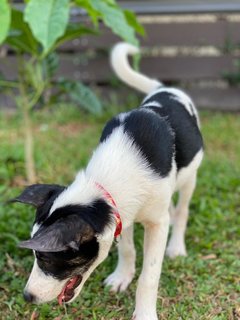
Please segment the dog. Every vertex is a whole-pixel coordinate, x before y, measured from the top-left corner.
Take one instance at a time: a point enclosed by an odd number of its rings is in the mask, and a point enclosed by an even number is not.
[[[159,280],[169,231],[170,219],[172,223],[172,233],[166,251],[167,255],[172,258],[186,255],[184,236],[188,218],[189,204],[195,187],[197,172],[203,157],[203,141],[200,131],[200,124],[197,111],[191,99],[182,90],[165,87],[162,83],[133,70],[128,61],[128,55],[135,55],[139,50],[135,46],[125,43],[119,43],[113,48],[111,56],[112,67],[119,78],[132,87],[147,94],[139,108],[117,115],[106,124],[101,135],[99,143],[86,168],[78,173],[72,184],[67,187],[53,184],[38,184],[27,187],[14,201],[35,206],[36,215],[30,239],[20,243],[20,247],[34,250],[35,261],[28,281],[24,290],[24,297],[26,301],[39,304],[58,298],[59,304],[72,302],[79,294],[84,284],[92,272],[107,256],[115,238],[119,239],[118,244],[119,259],[116,269],[104,282],[113,291],[124,291],[132,281],[135,271],[135,252],[133,238],[133,223],[138,222],[144,226],[144,257],[142,270],[137,285],[135,310],[132,319],[141,320],[158,320],[156,306]],[[175,192],[179,192],[178,204],[174,207],[172,197]]]

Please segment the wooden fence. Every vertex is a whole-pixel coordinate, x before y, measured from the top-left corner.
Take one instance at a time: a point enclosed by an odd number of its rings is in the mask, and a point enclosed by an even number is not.
[[[183,10],[173,11],[171,5],[165,6],[160,2],[150,0],[147,8],[145,2],[128,1],[122,5],[137,11],[139,18],[146,30],[146,36],[140,40],[143,48],[143,57],[141,61],[140,69],[149,76],[160,79],[168,84],[180,86],[190,93],[199,107],[204,108],[222,110],[240,111],[240,85],[230,86],[228,78],[240,77],[240,4],[230,3],[228,7],[224,5],[215,6],[215,12],[211,6],[211,1],[201,8],[192,6]],[[68,43],[60,49],[60,66],[58,74],[73,79],[81,80],[87,83],[92,83],[107,86],[115,77],[110,68],[108,59],[109,49],[120,39],[102,26],[100,36],[87,36]],[[10,79],[16,78],[16,57],[12,55],[0,59],[0,71]],[[81,12],[74,12],[73,20],[81,20],[87,23],[86,19]]]

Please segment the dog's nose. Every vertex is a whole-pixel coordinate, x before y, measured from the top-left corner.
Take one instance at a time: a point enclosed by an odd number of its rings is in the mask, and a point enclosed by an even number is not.
[[[35,296],[27,291],[24,291],[23,294],[23,296],[25,300],[26,301],[31,303],[35,301]]]

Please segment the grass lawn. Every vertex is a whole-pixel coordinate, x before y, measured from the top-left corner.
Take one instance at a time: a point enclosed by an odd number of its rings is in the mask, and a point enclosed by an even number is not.
[[[191,206],[191,212],[187,234],[188,257],[172,260],[165,258],[158,296],[158,311],[161,319],[194,319],[199,320],[216,319],[226,319],[235,320],[240,319],[240,143],[240,116],[235,114],[204,113],[201,116],[206,149],[205,159],[199,173],[198,185]],[[0,205],[0,319],[9,320],[27,319],[36,320],[48,319],[61,320],[72,319],[76,320],[85,319],[130,319],[134,306],[134,294],[142,260],[142,228],[138,225],[135,230],[135,241],[138,248],[137,267],[137,274],[127,293],[111,294],[102,284],[104,279],[114,268],[117,258],[115,245],[106,261],[90,277],[77,301],[66,308],[58,306],[56,302],[39,306],[29,305],[22,299],[22,292],[30,271],[33,259],[31,251],[17,248],[17,242],[28,238],[35,211],[26,205]],[[36,149],[35,154],[39,182],[66,184],[70,183],[78,169],[85,165],[98,141],[101,130],[106,120],[111,116],[111,112],[98,119],[83,115],[73,108],[62,107],[55,111],[34,114],[34,132]],[[0,114],[0,192],[1,202],[17,195],[24,186],[23,137],[21,118],[17,115]]]

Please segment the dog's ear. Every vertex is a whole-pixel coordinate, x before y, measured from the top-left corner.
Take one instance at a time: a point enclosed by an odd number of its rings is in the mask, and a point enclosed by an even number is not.
[[[70,248],[76,250],[78,250],[83,243],[88,242],[93,239],[95,233],[92,227],[87,223],[76,215],[71,215],[54,223],[51,225],[46,227],[42,227],[34,236],[33,238],[26,241],[21,242],[18,247],[31,249],[36,251],[45,252],[59,252]]]
[[[58,185],[50,184],[33,184],[35,185],[28,186],[19,196],[15,198],[10,200],[9,202],[18,202],[32,205],[37,208],[44,204],[52,195],[62,192],[65,188],[66,187]]]

